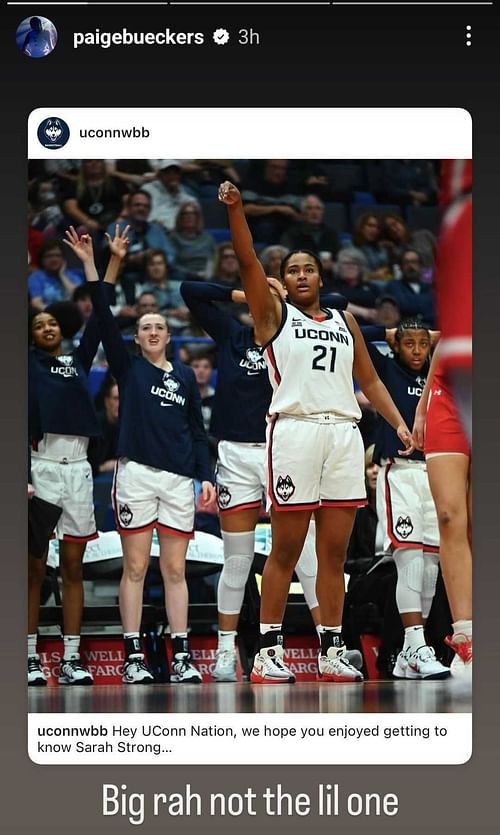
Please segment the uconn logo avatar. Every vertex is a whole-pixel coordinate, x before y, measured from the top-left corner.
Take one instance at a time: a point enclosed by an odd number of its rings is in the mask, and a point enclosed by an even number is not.
[[[54,150],[64,147],[69,140],[70,132],[68,125],[65,121],[57,117],[50,117],[42,122],[38,127],[37,136],[39,141],[44,148]]]

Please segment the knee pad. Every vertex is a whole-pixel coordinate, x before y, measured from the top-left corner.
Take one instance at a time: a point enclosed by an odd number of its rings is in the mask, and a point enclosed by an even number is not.
[[[398,575],[398,581],[400,581],[412,591],[421,594],[423,590],[424,566],[424,561],[422,551],[415,549],[398,549],[394,554]]]
[[[298,562],[295,569],[295,572],[300,583],[301,584],[307,606],[312,609],[319,605],[316,594],[316,573],[312,575],[307,574],[302,571]]]
[[[244,589],[253,560],[253,554],[251,555],[234,555],[227,557],[224,563],[222,574],[224,581],[229,588],[234,589]]]
[[[239,614],[243,600],[245,586],[254,557],[254,531],[249,532],[233,533],[222,532],[224,544],[224,564],[218,587],[218,610],[223,614]]]
[[[316,527],[314,521],[311,521],[306,536],[301,554],[295,568],[296,573],[302,583],[301,576],[315,579],[317,574],[316,536]]]
[[[412,612],[422,612],[422,596],[424,565],[423,555],[420,550],[412,549],[399,549],[394,552],[394,557],[397,569],[396,601],[398,610],[401,614]]]
[[[422,595],[426,598],[433,598],[435,591],[438,574],[438,567],[439,559],[437,555],[426,552],[424,552],[424,561],[423,578]]]

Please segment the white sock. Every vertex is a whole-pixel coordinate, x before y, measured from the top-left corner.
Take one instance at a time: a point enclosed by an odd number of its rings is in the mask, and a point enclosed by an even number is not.
[[[263,635],[269,632],[282,632],[282,623],[276,624],[261,623],[260,624],[260,634]]]
[[[413,652],[426,644],[424,633],[424,627],[421,625],[416,625],[405,628],[405,637],[403,651],[409,650]]]
[[[64,651],[64,655],[63,653],[64,660],[74,660],[79,658],[80,636],[78,635],[63,635]]]
[[[462,619],[458,620],[452,624],[454,634],[461,633],[465,634],[467,637],[472,638],[472,619]]]
[[[237,632],[234,630],[228,630],[224,631],[218,630],[218,650],[224,651],[229,650],[230,651],[234,649]]]
[[[37,633],[33,634],[28,634],[27,639],[28,637],[27,644],[27,652],[28,658],[38,655],[37,654],[36,646],[37,642]]]

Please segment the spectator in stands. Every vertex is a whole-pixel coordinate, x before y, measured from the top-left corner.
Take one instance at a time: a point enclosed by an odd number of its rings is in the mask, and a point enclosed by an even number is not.
[[[376,313],[376,302],[379,292],[374,284],[364,279],[367,267],[367,261],[362,251],[354,248],[346,248],[339,251],[336,270],[336,278],[324,288],[331,292],[341,293],[349,302],[347,310],[352,313],[360,324],[374,321]]]
[[[33,210],[30,204],[28,202],[27,220],[28,218],[28,264],[32,270],[37,269],[39,265],[38,261],[40,248],[43,243],[43,235],[41,231],[33,226]]]
[[[435,203],[437,191],[436,177],[432,162],[428,160],[384,160],[382,164],[382,183],[383,197],[389,202],[397,203],[401,205],[429,205]]]
[[[80,284],[75,289],[72,295],[71,301],[76,304],[81,314],[84,326],[87,323],[92,313],[93,307],[90,292],[86,284]]]
[[[31,186],[29,190],[29,197],[33,213],[30,225],[41,232],[48,237],[56,237],[58,232],[62,231],[63,221],[63,214],[59,202],[57,192],[51,179],[47,178],[38,178]]]
[[[366,573],[374,564],[383,550],[383,532],[381,528],[378,529],[378,520],[376,506],[376,489],[379,467],[373,460],[375,445],[373,442],[365,451],[365,480],[368,504],[364,507],[358,508],[348,548],[345,568],[345,572],[352,576]]]
[[[236,289],[241,288],[239,266],[232,243],[228,241],[222,243],[217,247],[216,251],[214,267],[214,281],[220,284]]]
[[[436,243],[435,236],[427,229],[412,231],[401,216],[395,213],[385,213],[382,217],[382,244],[388,249],[392,262],[399,261],[405,250],[410,248],[415,250],[419,253],[423,267],[433,269]]]
[[[403,254],[400,265],[402,275],[401,279],[388,282],[384,289],[384,293],[388,296],[392,296],[398,304],[402,318],[420,317],[424,323],[433,328],[435,319],[433,292],[432,285],[421,282],[422,272],[422,264],[418,252],[410,249]]]
[[[217,159],[207,160],[194,159],[196,160],[182,160],[182,170],[186,175],[195,192],[200,199],[208,199],[217,198],[218,186],[222,179],[229,179],[237,184],[240,182],[240,176],[232,160]]]
[[[67,270],[62,244],[57,241],[47,241],[40,247],[39,254],[40,269],[31,273],[28,279],[28,288],[32,305],[38,310],[43,310],[47,305],[57,302],[70,299],[76,286],[82,283],[81,273],[74,270]]]
[[[324,217],[325,209],[323,201],[315,195],[309,194],[301,200],[302,220],[298,223],[293,225],[282,235],[281,244],[291,250],[298,250],[305,249],[320,255],[322,262],[334,260],[340,247],[339,237],[336,231],[324,223]],[[324,268],[328,269],[328,264],[323,263]]]
[[[397,327],[401,320],[401,312],[398,304],[394,296],[380,295],[376,302],[376,314],[374,322],[377,325],[387,328]]]
[[[97,412],[98,421],[102,436],[89,448],[89,458],[94,476],[114,471],[117,460],[117,450],[119,430],[119,395],[118,384],[108,371],[99,394],[102,398],[103,409]]]
[[[364,212],[358,218],[356,222],[352,240],[355,247],[360,248],[367,260],[367,278],[371,280],[388,280],[393,276],[390,267],[390,261],[387,249],[383,247],[380,241],[382,229],[379,217],[370,212]]]
[[[117,219],[121,230],[129,224],[129,248],[121,276],[121,283],[127,303],[131,305],[135,303],[137,286],[146,280],[145,272],[147,259],[155,249],[165,254],[169,264],[173,264],[175,260],[175,250],[162,226],[148,220],[151,210],[151,196],[147,191],[139,190],[130,196],[128,200],[127,215],[125,219]],[[108,234],[113,235],[117,220],[108,226]]]
[[[82,160],[78,179],[74,182],[67,180],[62,183],[62,195],[64,212],[75,226],[84,226],[89,233],[100,238],[106,229],[109,223],[121,214],[125,204],[125,197],[128,192],[126,185],[118,178],[107,173],[105,160]]]
[[[213,355],[207,352],[201,352],[191,358],[189,364],[194,371],[200,395],[203,421],[206,431],[208,432],[212,412],[215,389],[211,386],[211,381],[214,368]]]
[[[160,223],[169,231],[174,229],[178,211],[185,202],[192,201],[192,196],[183,186],[181,182],[181,166],[177,160],[160,160],[155,180],[143,186],[143,190],[151,196],[152,203],[150,216],[150,220]]]
[[[203,218],[200,205],[195,201],[191,200],[185,202],[179,210],[175,224],[175,228],[170,237],[175,253],[175,260],[176,271],[180,278],[197,277],[207,279],[212,275],[213,263],[216,247],[213,237],[203,230]]]
[[[259,259],[264,269],[266,276],[276,278],[281,280],[280,271],[280,266],[283,258],[287,255],[289,251],[286,247],[277,245],[265,247],[259,254]]]
[[[159,311],[167,317],[170,331],[175,334],[181,332],[189,324],[189,312],[180,294],[180,282],[170,279],[168,263],[164,251],[156,250],[149,253],[146,262],[146,280],[143,285],[141,297],[145,293],[154,295],[158,304]]]
[[[297,193],[297,188],[293,183],[289,174],[289,160],[276,160],[272,159],[265,161],[262,173],[254,172],[249,177],[243,188],[242,195],[245,213],[255,240],[259,242],[271,244],[280,239],[289,226],[301,220],[300,209],[300,198]]]

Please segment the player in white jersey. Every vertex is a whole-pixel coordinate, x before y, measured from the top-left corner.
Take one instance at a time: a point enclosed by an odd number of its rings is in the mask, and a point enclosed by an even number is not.
[[[364,451],[356,421],[360,415],[354,396],[352,374],[376,409],[395,428],[405,448],[401,454],[410,454],[414,448],[411,433],[374,369],[359,328],[350,313],[342,317],[320,307],[321,263],[315,254],[302,251],[289,253],[281,264],[281,276],[288,294],[289,304],[281,303],[271,293],[262,267],[255,254],[239,191],[229,182],[221,184],[218,198],[228,206],[232,240],[240,265],[245,294],[255,323],[256,338],[265,348],[273,389],[268,437],[268,488],[272,511],[273,545],[263,573],[260,634],[261,645],[250,678],[255,683],[293,682],[295,678],[283,662],[282,620],[291,576],[301,550],[313,510],[316,518],[318,568],[316,589],[322,618],[319,678],[328,681],[362,681],[362,675],[346,660],[341,628],[344,594],[344,561],[357,507],[366,503],[364,483]]]

